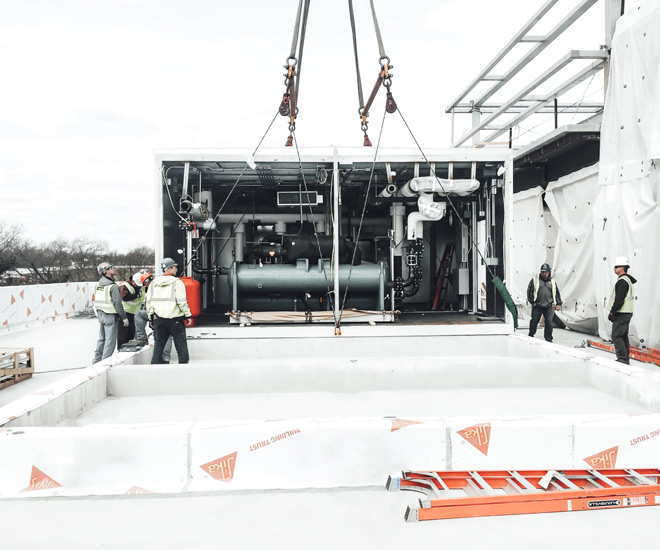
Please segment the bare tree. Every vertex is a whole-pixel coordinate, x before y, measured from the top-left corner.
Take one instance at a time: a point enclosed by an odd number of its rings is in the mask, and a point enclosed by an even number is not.
[[[20,266],[29,270],[32,280],[38,284],[65,282],[70,281],[69,270],[69,259],[70,255],[68,242],[63,239],[59,238],[47,244],[36,246],[28,242],[23,242],[17,250],[17,259]]]
[[[99,241],[92,241],[86,238],[77,238],[72,241],[69,247],[70,253],[70,263],[69,272],[70,280],[78,282],[85,281],[94,281],[97,277],[97,265],[102,261],[107,250],[107,243]]]
[[[153,273],[154,267],[154,249],[146,246],[139,246],[125,253],[113,253],[108,261],[110,261],[117,267],[124,279],[128,279],[133,274],[141,269],[145,269]]]
[[[21,241],[21,227],[16,225],[9,226],[4,222],[0,220],[0,275],[16,266],[16,250]]]

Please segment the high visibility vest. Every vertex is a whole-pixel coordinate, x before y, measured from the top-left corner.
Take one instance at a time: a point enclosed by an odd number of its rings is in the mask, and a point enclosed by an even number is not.
[[[140,294],[137,298],[129,300],[123,300],[122,303],[125,312],[128,313],[133,314],[137,313],[140,309],[141,304],[143,300],[143,294]],[[120,286],[127,288],[131,296],[135,296],[137,291],[130,283],[126,282],[120,282],[119,285]]]
[[[536,302],[538,291],[540,284],[540,276],[537,275],[534,280],[534,291],[533,302]],[[553,305],[555,305],[557,301],[556,298],[556,285],[555,281],[552,277],[550,280],[551,281],[552,297]]]
[[[626,281],[628,285],[628,291],[625,298],[622,306],[616,311],[619,313],[633,313],[634,307],[634,286],[632,282],[628,276],[624,274],[617,281],[622,279]],[[614,303],[616,291],[616,283],[615,282],[610,302],[609,307],[610,311]]]
[[[159,317],[166,318],[190,317],[191,313],[187,301],[185,285],[180,279],[170,276],[162,275],[154,280],[150,285],[147,294],[146,302],[147,306],[147,312],[150,316],[154,314]],[[170,284],[162,285],[158,284],[166,277],[172,277]]]
[[[116,284],[114,283],[109,285],[105,285],[97,284],[94,296],[95,305],[96,309],[109,314],[116,314],[118,313],[112,300],[111,294],[111,290]]]

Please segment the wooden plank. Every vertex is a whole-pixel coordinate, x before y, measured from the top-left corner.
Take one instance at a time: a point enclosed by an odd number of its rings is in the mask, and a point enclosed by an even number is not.
[[[32,377],[34,370],[34,348],[19,349],[15,348],[0,348],[0,389],[10,386]]]

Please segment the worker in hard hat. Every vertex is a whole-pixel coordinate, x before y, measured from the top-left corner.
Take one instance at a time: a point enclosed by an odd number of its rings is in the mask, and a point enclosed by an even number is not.
[[[148,316],[146,310],[146,295],[150,284],[154,277],[151,273],[145,271],[139,274],[139,279],[138,283],[141,288],[141,292],[143,296],[139,311],[135,315],[135,338],[131,343],[137,346],[143,346],[147,344],[147,340],[146,327],[148,323]]]
[[[614,345],[617,361],[625,364],[629,364],[629,327],[633,314],[635,297],[634,290],[634,285],[637,281],[633,276],[628,273],[629,266],[629,262],[627,257],[620,256],[614,259],[614,271],[618,278],[615,283],[610,301],[608,318],[612,323],[612,341]]]
[[[144,298],[141,288],[142,285],[141,278],[142,273],[136,273],[126,281],[118,283],[123,306],[128,318],[129,323],[127,327],[119,326],[117,337],[117,350],[135,337],[135,315],[139,310]]]
[[[527,291],[527,298],[532,307],[529,329],[529,336],[533,338],[537,330],[538,324],[543,315],[544,320],[544,337],[546,341],[553,342],[553,319],[555,310],[560,311],[562,302],[560,293],[555,280],[551,275],[551,267],[546,263],[542,263],[539,274],[531,279]]]
[[[163,274],[152,281],[148,289],[146,301],[146,307],[149,320],[153,323],[154,333],[154,344],[153,355],[151,363],[156,364],[162,363],[163,350],[169,336],[172,336],[173,342],[176,349],[180,364],[188,363],[189,359],[184,320],[191,317],[191,312],[187,302],[186,291],[184,284],[176,275],[178,266],[177,262],[171,258],[164,258],[161,263]]]
[[[99,324],[99,333],[93,364],[112,356],[117,338],[118,326],[120,322],[124,328],[128,327],[129,323],[120,295],[120,290],[114,279],[119,274],[113,265],[103,261],[97,268],[100,278],[96,286],[94,297],[96,313]]]
[[[146,309],[146,296],[149,287],[154,278],[153,275],[145,270],[140,275],[140,284],[142,293],[145,299],[142,301],[140,309],[135,316],[135,339],[128,343],[141,348],[147,344],[148,338],[146,328],[149,321]],[[166,342],[162,356],[162,363],[169,363],[171,355],[172,339],[170,336]]]

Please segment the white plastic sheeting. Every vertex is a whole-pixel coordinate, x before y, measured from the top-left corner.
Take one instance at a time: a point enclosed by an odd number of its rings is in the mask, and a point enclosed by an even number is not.
[[[518,310],[520,321],[529,319],[531,307],[527,302],[527,287],[531,278],[538,273],[541,264],[547,262],[554,266],[552,253],[554,244],[553,232],[555,224],[549,211],[544,209],[542,188],[538,187],[515,194],[513,198],[513,218],[512,273],[509,278],[512,283],[509,290]],[[560,292],[563,296],[561,285]]]
[[[530,277],[522,269],[535,273],[544,255],[552,266],[565,306],[559,317],[571,328],[610,339],[612,325],[607,319],[609,301],[616,278],[613,269],[613,258],[626,255],[631,262],[630,273],[639,281],[635,286],[635,310],[630,329],[631,344],[660,348],[660,285],[657,281],[660,222],[660,82],[660,2],[648,1],[633,8],[619,19],[613,41],[609,80],[601,132],[600,163],[549,183],[545,193],[545,201],[557,222],[558,232],[553,252],[547,244],[553,239],[548,233],[547,212],[543,220],[542,189],[538,188],[516,194],[514,198],[514,255],[513,298],[520,307],[526,303],[525,290]]]
[[[598,164],[575,172],[554,182],[550,182],[546,190],[545,201],[557,224],[558,230],[554,248],[553,268],[563,301],[562,311],[558,314],[561,320],[570,328],[583,332],[595,334],[597,330],[595,289],[593,282],[593,223],[591,214],[595,200],[598,195]]]
[[[636,303],[630,330],[631,342],[655,348],[660,347],[660,286],[657,273],[659,264],[660,236],[660,174],[657,169],[660,158],[660,25],[660,3],[648,0],[619,19],[613,40],[611,66],[601,132],[600,173],[599,177],[600,193],[594,209],[594,237],[595,243],[594,268],[597,303],[607,305],[615,279],[612,263],[615,256],[628,255],[631,264],[630,273],[640,281],[635,285]],[[598,312],[599,336],[606,338],[611,329],[606,307],[599,307]]]

